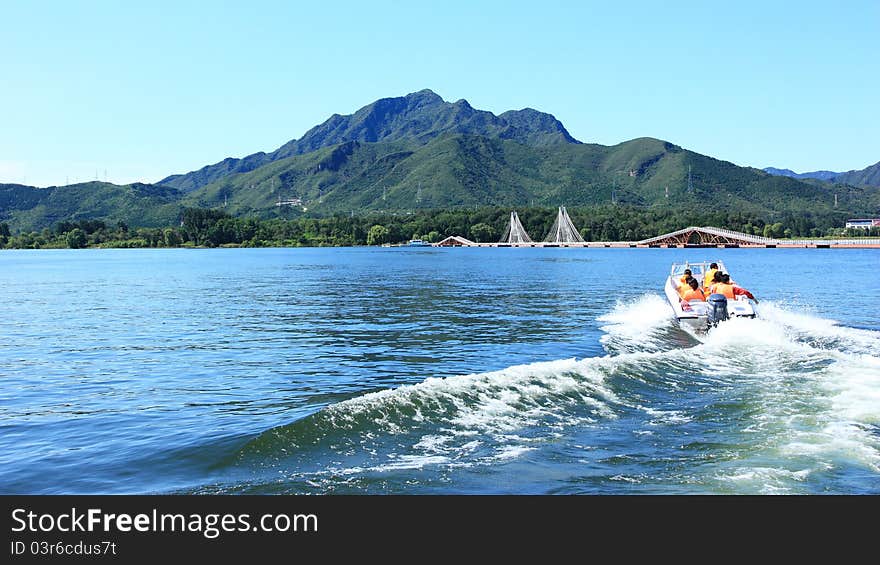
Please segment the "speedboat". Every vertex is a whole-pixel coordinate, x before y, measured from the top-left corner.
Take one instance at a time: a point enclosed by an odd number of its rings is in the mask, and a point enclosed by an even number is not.
[[[751,301],[744,296],[737,296],[735,300],[730,300],[719,294],[707,295],[707,301],[692,300],[688,302],[682,300],[677,289],[677,283],[684,274],[685,269],[690,269],[693,277],[702,284],[705,274],[709,269],[711,262],[686,262],[673,264],[665,285],[664,292],[680,324],[685,324],[694,329],[702,330],[715,325],[719,322],[731,318],[738,317],[755,318],[755,310]],[[722,261],[714,261],[721,272],[728,273],[727,269]]]
[[[410,246],[416,246],[421,247],[425,246],[429,246],[433,245],[429,242],[421,239],[410,239],[407,245]]]

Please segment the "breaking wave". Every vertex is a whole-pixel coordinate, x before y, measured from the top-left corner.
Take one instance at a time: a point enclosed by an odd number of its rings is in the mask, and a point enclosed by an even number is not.
[[[568,471],[558,492],[579,492],[572,484],[598,484],[598,491],[676,492],[675,485],[689,485],[681,492],[812,492],[813,479],[834,490],[834,469],[858,468],[877,479],[880,472],[880,332],[844,327],[835,322],[770,303],[761,303],[757,320],[733,319],[704,334],[690,334],[678,328],[663,297],[646,294],[599,317],[606,356],[519,365],[491,372],[425,380],[417,384],[375,392],[330,405],[298,421],[272,429],[255,438],[217,467],[237,470],[237,479],[220,481],[200,491],[316,492],[355,491],[362,486],[404,492],[410,482],[441,488],[453,473],[489,474],[497,465],[525,464],[538,452],[541,460],[566,461]],[[574,480],[579,468],[596,476]],[[652,452],[652,461],[630,467]],[[626,453],[600,459],[599,453]],[[466,488],[457,480],[456,492]]]

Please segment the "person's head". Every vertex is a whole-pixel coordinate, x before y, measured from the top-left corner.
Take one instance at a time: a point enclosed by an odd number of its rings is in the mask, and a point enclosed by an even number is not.
[[[730,283],[730,275],[725,273],[722,277],[721,283],[728,284]]]
[[[713,282],[722,282],[723,274],[721,271],[716,271],[713,276]]]
[[[699,286],[699,284],[696,279],[692,278],[690,278],[688,283],[691,289],[696,290]]]
[[[687,277],[692,276],[692,272],[689,268],[684,270],[684,275]]]
[[[717,263],[714,262],[710,264],[710,269],[717,269],[719,268]]]

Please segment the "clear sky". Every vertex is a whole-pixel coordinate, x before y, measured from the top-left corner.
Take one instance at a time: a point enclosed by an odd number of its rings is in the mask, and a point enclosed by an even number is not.
[[[639,136],[659,137],[693,150],[742,165],[787,167],[797,171],[861,169],[880,160],[880,1],[606,1],[363,1],[129,2],[0,1],[0,180],[42,186],[100,178],[119,183],[156,180],[235,156],[274,149],[336,113],[348,114],[375,100],[429,88],[451,102],[464,97],[476,108],[499,112],[530,107],[554,114],[579,140],[612,145]]]

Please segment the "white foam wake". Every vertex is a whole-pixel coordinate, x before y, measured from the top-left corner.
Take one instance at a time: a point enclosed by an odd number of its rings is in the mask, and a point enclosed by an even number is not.
[[[839,350],[846,353],[862,353],[872,355],[880,354],[880,332],[841,326],[838,321],[822,318],[803,311],[793,311],[789,308],[773,302],[762,302],[759,307],[759,315],[762,319],[767,320],[780,326],[794,339],[805,341],[820,347]]]
[[[704,363],[706,376],[730,375],[745,397],[753,398],[760,410],[751,429],[767,435],[761,452],[753,455],[754,463],[723,473],[727,480],[750,486],[763,480],[760,492],[787,492],[810,475],[844,465],[856,465],[880,473],[880,356],[880,333],[841,326],[835,322],[801,312],[792,312],[778,305],[762,303],[758,320],[737,319],[726,322],[699,338],[703,343],[693,351]],[[767,460],[778,462],[777,469],[767,469]]]
[[[326,409],[335,424],[341,426],[352,423],[363,413],[378,414],[377,425],[392,434],[406,432],[398,423],[410,420],[418,422],[428,419],[447,426],[458,435],[494,434],[505,433],[539,423],[546,425],[567,419],[566,409],[578,404],[589,407],[592,414],[598,417],[614,417],[612,405],[619,400],[605,382],[605,374],[600,369],[602,359],[577,360],[568,359],[556,361],[515,366],[493,372],[442,378],[429,378],[420,383],[368,394],[330,406]]]
[[[762,302],[759,319],[733,319],[694,339],[677,330],[667,302],[657,295],[647,295],[623,304],[601,317],[606,348],[623,353],[580,360],[572,359],[513,366],[498,371],[445,378],[429,378],[420,383],[369,394],[329,406],[322,411],[331,426],[353,431],[352,443],[372,454],[364,464],[327,467],[328,474],[345,476],[437,466],[448,468],[503,464],[541,449],[541,443],[574,434],[582,441],[589,441],[591,424],[613,420],[625,421],[635,412],[643,414],[650,428],[632,432],[649,434],[653,441],[681,441],[674,433],[677,426],[702,426],[720,415],[706,412],[696,399],[717,400],[719,409],[732,411],[723,433],[732,438],[713,467],[699,460],[701,481],[722,492],[795,492],[815,474],[850,464],[880,474],[880,366],[878,332],[843,327],[831,321]],[[686,393],[691,403],[679,402]]]
[[[655,359],[655,369],[676,374],[663,383],[674,385],[676,377],[687,382],[699,376],[701,384],[741,405],[752,421],[742,425],[744,434],[759,434],[761,448],[719,466],[719,476],[749,492],[788,492],[813,474],[842,465],[856,465],[880,473],[880,332],[847,327],[791,306],[762,301],[756,319],[732,319],[705,333],[690,333],[690,342],[676,343],[669,306],[660,296],[646,295],[634,301],[620,304],[598,320],[605,322],[602,342],[609,351],[668,351]],[[638,407],[650,416],[662,413],[659,407],[639,403]],[[687,414],[673,406],[673,413],[687,418]],[[778,467],[767,466],[772,460]]]
[[[605,323],[599,328],[605,333],[599,340],[609,353],[618,353],[644,351],[657,351],[669,347],[668,341],[665,337],[665,332],[674,326],[673,312],[666,299],[654,294],[645,294],[633,300],[618,302],[612,311],[599,317],[598,321]]]
[[[608,381],[623,367],[640,364],[640,360],[653,358],[657,353],[635,353],[612,357],[589,358],[581,360],[569,359],[508,367],[499,371],[443,378],[429,378],[420,383],[368,394],[329,406],[324,411],[331,425],[343,429],[358,429],[366,419],[370,422],[370,436],[398,437],[394,453],[382,448],[386,460],[367,467],[371,471],[399,470],[405,466],[442,465],[446,468],[501,463],[519,458],[537,448],[542,442],[555,441],[569,430],[617,418],[619,411],[630,407],[614,393]],[[334,474],[349,474],[341,468],[331,469]]]

